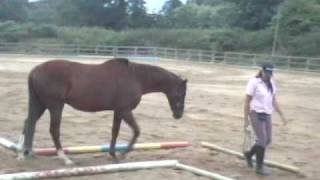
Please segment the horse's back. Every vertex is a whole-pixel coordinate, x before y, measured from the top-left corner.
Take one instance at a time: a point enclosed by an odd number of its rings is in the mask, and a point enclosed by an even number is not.
[[[39,78],[56,78],[66,76],[70,70],[70,66],[75,63],[64,60],[51,60],[38,65],[32,70],[29,76],[33,79],[36,80]]]

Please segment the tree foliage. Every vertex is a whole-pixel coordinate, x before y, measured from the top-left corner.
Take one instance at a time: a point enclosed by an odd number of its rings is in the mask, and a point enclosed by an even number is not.
[[[286,49],[293,54],[302,55],[307,52],[312,55],[319,54],[317,48],[320,44],[319,32],[320,32],[320,0],[311,0],[307,1],[297,0],[291,0],[284,3],[280,10],[279,29],[279,43],[282,47]]]
[[[145,5],[145,1],[143,0],[128,0],[128,7],[129,23],[129,27],[135,28],[144,27],[149,27],[147,26],[153,23],[151,17],[148,17]]]
[[[61,41],[65,42],[95,44],[93,43],[131,45],[156,45],[183,48],[192,48],[211,49],[225,51],[229,50],[240,51],[270,53],[273,42],[273,38],[276,32],[275,27],[279,27],[278,36],[276,40],[278,54],[310,55],[315,56],[320,54],[318,50],[320,42],[319,36],[320,28],[320,0],[188,0],[185,4],[178,0],[166,0],[160,12],[151,14],[147,12],[145,0],[42,0],[35,1],[21,0],[0,0],[0,42],[7,41],[11,42],[26,41],[32,41],[33,37],[37,41]],[[109,33],[111,29],[115,33]],[[119,30],[121,35],[116,34]]]
[[[17,21],[18,22],[22,22],[26,21],[27,15],[27,10],[28,0],[1,0],[0,3],[0,21],[9,20]]]
[[[271,21],[273,16],[277,14],[277,9],[278,5],[284,0],[234,0],[234,4],[235,3],[239,6],[240,10],[236,26],[241,27],[245,29],[252,30],[258,30],[263,29],[267,27]]]
[[[182,2],[179,0],[170,0],[166,1],[162,8],[161,13],[162,13],[166,16],[169,16],[173,14],[175,9],[180,8],[178,7],[182,6]]]

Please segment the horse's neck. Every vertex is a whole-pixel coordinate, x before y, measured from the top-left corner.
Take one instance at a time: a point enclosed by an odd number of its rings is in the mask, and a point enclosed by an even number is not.
[[[171,73],[161,68],[155,66],[145,65],[139,64],[136,68],[136,72],[138,80],[139,80],[142,87],[143,94],[155,92],[161,92],[165,93],[168,91],[169,85],[171,82],[171,80],[174,75]]]

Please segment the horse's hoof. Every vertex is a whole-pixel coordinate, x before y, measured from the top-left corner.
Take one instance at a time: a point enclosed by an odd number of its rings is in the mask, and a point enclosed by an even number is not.
[[[65,165],[70,166],[74,165],[74,162],[71,160],[66,160],[65,163]]]
[[[23,149],[22,151],[18,151],[18,153],[26,157],[33,157],[34,156],[34,152],[33,152],[31,148],[31,150],[27,149]]]
[[[25,160],[25,156],[21,153],[19,153],[16,159],[19,161],[24,161]]]

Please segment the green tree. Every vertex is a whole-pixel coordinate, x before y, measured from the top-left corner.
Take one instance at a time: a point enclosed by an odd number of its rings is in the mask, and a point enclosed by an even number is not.
[[[270,23],[272,19],[272,17],[277,13],[277,9],[278,5],[284,0],[230,0],[228,1],[232,1],[238,5],[240,9],[240,12],[238,17],[235,22],[239,22],[234,25],[237,26],[242,27],[248,30],[258,30],[266,28]]]
[[[27,20],[27,10],[28,0],[1,0],[0,3],[0,21],[4,21],[11,20],[19,22],[23,22]]]
[[[319,34],[320,30],[320,0],[311,0],[307,1],[299,0],[291,0],[285,2],[281,8],[280,11],[281,16],[279,22],[279,37],[277,42],[281,48],[285,49],[289,54],[304,55],[320,55],[318,50],[320,42]]]
[[[61,7],[63,3],[64,5],[65,0],[54,0],[56,1],[48,0],[41,0],[39,1],[29,2],[28,9],[28,21],[39,23],[52,24],[56,24],[57,22],[57,16],[58,18],[57,10],[60,5]]]
[[[92,1],[84,0],[65,0],[65,2],[59,5],[57,9],[59,15],[58,20],[59,24],[63,25],[86,26],[102,26],[107,28],[118,29],[123,29],[127,28],[128,24],[127,3],[125,0],[96,0]]]
[[[157,20],[159,21],[158,24],[161,27],[166,27],[166,28],[170,27],[174,27],[175,25],[174,11],[183,5],[181,1],[179,0],[167,0],[162,7],[159,13],[160,16],[159,17]]]
[[[214,6],[219,5],[226,2],[224,1],[226,0],[187,0],[186,4],[192,4],[201,5],[205,5]]]
[[[110,27],[117,30],[127,29],[128,27],[128,14],[127,9],[128,5],[127,1],[123,0],[114,0],[110,2],[109,3],[110,7],[105,12],[104,16],[102,17],[101,21],[106,20],[104,24],[105,27]],[[104,4],[105,7],[108,4]]]
[[[285,33],[290,36],[295,36],[302,35],[306,33],[319,30],[320,26],[320,2],[316,0],[302,1],[304,0],[289,0],[291,1],[286,1],[286,2],[281,9],[281,13],[280,26],[282,32]]]
[[[128,6],[129,22],[129,26],[134,28],[141,27],[146,27],[152,23],[152,21],[151,17],[148,16],[146,11],[145,2],[144,0],[128,0]]]
[[[167,16],[170,16],[176,8],[178,8],[182,6],[184,4],[179,0],[167,0],[163,6],[161,10],[161,14],[162,13]]]
[[[229,27],[232,21],[236,16],[232,14],[234,9],[235,9],[234,4],[230,3],[223,3],[219,5],[214,6],[202,5],[198,5],[195,3],[190,3],[175,9],[167,19],[171,19],[171,26],[178,28],[214,28]]]

